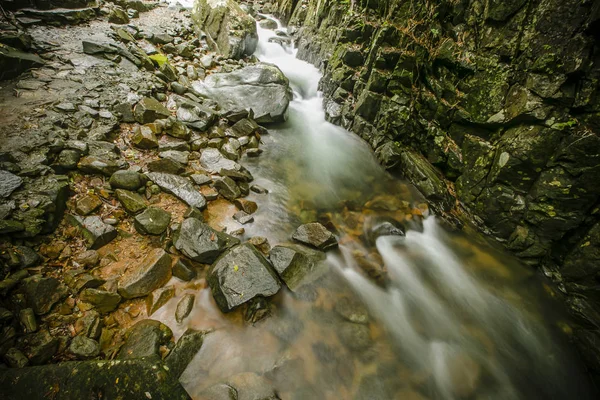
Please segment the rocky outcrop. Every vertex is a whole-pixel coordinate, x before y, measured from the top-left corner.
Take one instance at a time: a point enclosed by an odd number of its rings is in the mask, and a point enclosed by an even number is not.
[[[229,58],[239,59],[253,54],[256,48],[258,41],[258,36],[256,30],[256,24],[253,18],[246,14],[234,0],[196,0],[193,8],[192,17],[197,26],[206,34],[215,50],[221,54]]]
[[[600,7],[592,2],[547,0],[502,2],[472,0],[431,2],[377,1],[300,1],[286,16],[292,25],[302,26],[298,34],[299,57],[321,66],[324,74],[321,84],[327,119],[358,134],[371,145],[382,164],[392,172],[410,179],[433,203],[439,211],[458,211],[501,242],[527,263],[540,266],[561,283],[574,313],[584,320],[574,334],[586,348],[600,342],[600,323],[590,309],[600,303],[593,276],[597,259],[600,187],[597,177],[600,170],[600,106],[597,83],[599,76],[597,35]],[[290,11],[289,0],[279,0],[276,9],[284,13]],[[600,360],[596,358],[592,367],[600,372]]]

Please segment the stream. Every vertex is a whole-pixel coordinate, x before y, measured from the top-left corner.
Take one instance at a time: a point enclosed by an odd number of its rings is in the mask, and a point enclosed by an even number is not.
[[[251,326],[240,311],[223,315],[216,306],[206,285],[196,292],[196,304],[186,327],[175,324],[173,317],[177,297],[155,314],[179,336],[188,328],[213,330],[180,379],[193,398],[200,398],[205,389],[243,373],[252,372],[267,378],[282,399],[579,399],[592,398],[589,383],[579,359],[568,341],[570,323],[557,299],[557,294],[532,270],[473,235],[447,232],[431,213],[422,197],[412,186],[389,175],[379,165],[368,145],[355,135],[326,121],[318,86],[321,75],[317,68],[296,58],[296,50],[268,41],[278,33],[258,27],[259,45],[255,55],[262,61],[277,65],[289,79],[294,95],[287,122],[269,128],[269,134],[262,137],[264,153],[260,157],[241,160],[268,194],[252,194],[248,197],[259,204],[254,223],[246,225],[246,237],[266,236],[271,246],[289,241],[297,225],[317,220],[336,232],[340,248],[329,252],[326,265],[293,291],[283,290],[272,299],[271,315]],[[394,223],[406,227],[406,236],[377,236],[371,232]]]

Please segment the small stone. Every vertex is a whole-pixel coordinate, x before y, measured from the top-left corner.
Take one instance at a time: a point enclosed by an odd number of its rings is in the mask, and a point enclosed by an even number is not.
[[[253,216],[252,216],[248,214],[244,211],[239,211],[233,215],[233,219],[239,222],[240,224],[244,225],[253,222],[254,220]]]
[[[250,188],[251,191],[258,194],[267,194],[268,192],[268,190],[263,187],[259,185],[252,185]]]
[[[58,110],[70,112],[76,111],[76,108],[74,104],[70,102],[65,102],[58,104],[56,107]]]
[[[170,159],[180,164],[184,165],[184,166],[188,164],[189,160],[189,152],[172,150],[167,150],[169,151],[164,151],[159,153],[159,156],[162,158]]]
[[[145,357],[160,360],[160,346],[165,345],[170,341],[173,336],[171,329],[158,321],[146,319],[138,322],[126,331],[125,336],[126,339],[117,356],[118,359],[132,359]]]
[[[47,330],[40,330],[28,338],[28,347],[25,353],[29,359],[30,364],[35,365],[41,365],[46,363],[55,355],[58,350],[59,344],[59,340],[51,335]]]
[[[262,253],[266,255],[268,254],[271,248],[267,238],[266,237],[258,236],[254,236],[248,240],[248,243],[252,244],[254,246]]]
[[[27,299],[27,303],[37,315],[42,315],[48,313],[55,304],[68,295],[68,291],[66,287],[59,282],[56,278],[50,277],[44,277],[41,275],[35,275],[22,280],[23,290]]]
[[[95,211],[103,205],[102,200],[97,196],[92,194],[88,194],[79,199],[76,204],[76,212],[80,215],[85,216]]]
[[[150,316],[159,309],[171,299],[175,294],[175,289],[172,285],[154,290],[146,299],[147,314]]]
[[[123,207],[128,213],[132,214],[136,214],[147,208],[146,207],[146,203],[144,199],[137,193],[126,190],[121,189],[117,189],[115,192],[117,198]]]
[[[175,316],[177,323],[182,323],[185,318],[190,314],[194,305],[195,299],[195,295],[191,294],[186,294],[179,302],[177,305]]]
[[[150,207],[134,218],[134,225],[136,230],[141,234],[160,235],[166,230],[171,220],[171,214],[160,208],[154,207]]]
[[[80,296],[80,300],[84,302],[92,304],[99,313],[107,313],[115,310],[123,298],[117,293],[96,289],[88,288],[81,291]]]
[[[238,209],[243,211],[248,214],[253,214],[257,211],[258,207],[257,203],[256,202],[244,199],[235,199],[234,204]]]
[[[69,216],[75,225],[81,226],[83,235],[87,242],[89,248],[94,249],[98,249],[109,243],[117,237],[117,232],[115,228],[104,223],[100,217],[96,216],[90,216],[83,218],[75,216]]]
[[[208,184],[212,182],[212,178],[209,176],[205,174],[194,174],[190,176],[194,182],[195,183],[200,186]]]
[[[69,351],[73,354],[79,357],[84,358],[90,358],[98,356],[100,352],[100,347],[97,341],[82,335],[73,338],[69,347]]]
[[[171,115],[170,111],[155,99],[150,97],[145,97],[134,107],[134,116],[136,121],[142,124],[153,123],[156,119],[167,118]]]
[[[147,166],[149,171],[153,172],[170,174],[173,175],[179,175],[185,172],[185,166],[169,158],[163,159],[157,160],[150,162]]]
[[[220,194],[228,200],[232,201],[241,196],[240,190],[237,184],[232,179],[228,177],[218,178],[214,179],[214,185],[215,189],[217,189]]]
[[[170,352],[165,361],[171,373],[175,378],[179,378],[189,364],[200,350],[207,332],[192,330],[194,329],[187,329],[179,339],[171,352]]]
[[[180,258],[174,266],[173,269],[173,276],[174,276],[184,281],[189,281],[193,280],[196,276],[196,272],[193,266],[189,261],[184,258]]]
[[[100,337],[102,328],[102,321],[98,312],[93,310],[90,310],[85,313],[83,317],[79,318],[75,323],[75,332],[79,335],[83,335],[89,338],[96,340]]]
[[[195,207],[201,210],[206,207],[206,200],[202,195],[193,185],[189,179],[175,175],[155,172],[147,173],[148,178],[164,190],[174,195],[191,207]]]
[[[337,246],[337,241],[334,235],[321,224],[316,222],[314,223],[304,224],[297,228],[292,237],[296,241],[309,245],[321,250],[326,250]]]
[[[4,355],[4,359],[7,363],[9,367],[14,368],[21,368],[26,367],[29,363],[29,359],[18,349],[13,347],[8,349]]]

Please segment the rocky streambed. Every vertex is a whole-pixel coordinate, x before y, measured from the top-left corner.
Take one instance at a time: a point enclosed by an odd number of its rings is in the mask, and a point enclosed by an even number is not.
[[[191,9],[138,0],[74,4],[71,9],[23,9],[2,19],[0,111],[0,233],[1,237],[0,342],[2,394],[9,398],[87,398],[310,399],[467,398],[497,394],[503,399],[548,394],[587,396],[592,392],[578,359],[566,343],[571,324],[551,300],[557,293],[516,262],[472,235],[448,234],[435,221],[423,196],[412,186],[385,173],[363,141],[326,122],[317,88],[320,75],[314,67],[296,60],[291,38],[276,19],[261,13],[275,10],[271,4],[197,0]],[[568,374],[561,373],[562,362],[572,366]]]

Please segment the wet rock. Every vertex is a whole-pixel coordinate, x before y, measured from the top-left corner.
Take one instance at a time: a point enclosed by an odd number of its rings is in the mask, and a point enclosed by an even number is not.
[[[365,222],[365,235],[369,244],[374,245],[378,237],[383,236],[404,236],[406,229],[401,223],[392,218],[384,217],[380,217],[378,218],[371,218]]]
[[[287,244],[273,247],[270,252],[270,258],[272,265],[286,285],[293,291],[312,277],[316,276],[318,272],[323,272],[318,269],[320,264],[326,258],[324,253],[305,246],[294,244]]]
[[[167,159],[162,159],[153,161],[147,164],[148,170],[152,172],[167,173],[165,174],[177,175],[181,174],[185,172],[185,167],[181,164],[170,159],[166,158]]]
[[[259,185],[252,185],[250,188],[251,191],[258,194],[267,194],[268,192],[269,191],[265,188]]]
[[[206,207],[206,201],[200,192],[194,188],[193,184],[186,178],[170,174],[155,172],[147,173],[148,178],[156,184],[162,189],[174,195],[191,207],[195,207],[201,210]]]
[[[122,189],[118,189],[114,192],[117,198],[123,207],[128,213],[132,214],[136,214],[140,212],[146,208],[146,203],[142,196],[137,193]]]
[[[173,276],[174,276],[184,281],[190,281],[196,277],[196,273],[195,269],[191,263],[184,258],[180,258],[174,266],[173,269]]]
[[[187,165],[189,161],[189,152],[184,151],[168,150],[169,151],[164,151],[159,153],[159,156],[163,158],[169,159],[182,165]]]
[[[8,79],[12,79],[28,69],[43,66],[44,62],[39,56],[18,50],[9,46],[0,46],[0,80]]]
[[[215,300],[221,311],[228,312],[240,305],[249,301],[258,296],[269,297],[277,293],[281,286],[273,268],[260,252],[253,246],[249,244],[243,244],[234,247],[226,252],[215,262],[207,279]]]
[[[102,200],[97,196],[92,194],[88,194],[79,199],[76,203],[75,211],[80,215],[85,216],[95,211],[103,205]]]
[[[100,347],[97,341],[82,335],[77,336],[71,340],[71,344],[69,346],[69,351],[73,354],[78,357],[85,358],[90,358],[98,356],[100,352]]]
[[[253,216],[250,215],[243,211],[239,211],[233,215],[233,219],[237,221],[241,224],[244,225],[253,222],[254,220]]]
[[[212,178],[209,176],[205,174],[194,174],[190,176],[194,182],[195,184],[199,185],[199,186],[208,184],[212,182]]]
[[[87,303],[92,304],[99,313],[107,313],[115,310],[123,298],[117,293],[92,288],[88,288],[81,291],[80,296],[80,300]]]
[[[154,207],[150,207],[134,218],[134,225],[136,230],[141,234],[160,235],[166,230],[171,220],[171,214],[160,208]]]
[[[363,351],[370,347],[373,343],[370,333],[370,330],[368,326],[363,324],[357,324],[348,322],[344,322],[339,325],[337,331],[338,337],[344,346],[351,350],[358,351]]]
[[[158,119],[168,118],[171,114],[168,109],[161,104],[156,99],[148,97],[144,97],[134,108],[134,116],[135,120],[141,124],[145,124],[153,122]]]
[[[211,386],[200,393],[200,398],[207,400],[238,400],[238,395],[237,390],[231,386],[226,384],[221,383]]]
[[[51,335],[47,330],[40,330],[40,331],[27,337],[27,346],[24,352],[28,359],[31,365],[39,365],[47,363],[56,353],[58,350],[59,340]]]
[[[117,359],[124,360],[146,357],[153,358],[160,358],[159,347],[169,342],[173,336],[171,329],[158,321],[147,319],[139,322],[127,330],[125,334],[126,339],[124,344],[119,352]]]
[[[10,196],[15,190],[21,186],[23,182],[22,178],[7,171],[0,170],[0,197],[6,198]]]
[[[297,228],[292,237],[295,240],[301,243],[309,245],[321,250],[326,250],[337,246],[337,241],[334,235],[329,231],[320,223],[308,223]]]
[[[164,137],[159,143],[158,151],[161,152],[169,151],[173,151],[190,152],[190,145],[186,141],[180,140],[166,140]]]
[[[74,257],[74,261],[78,264],[83,267],[87,267],[91,268],[96,266],[99,262],[100,258],[99,253],[95,250],[88,250],[80,253]]]
[[[241,192],[237,184],[232,179],[228,177],[222,178],[214,178],[214,186],[223,197],[231,201],[232,201],[241,196]]]
[[[158,141],[154,133],[150,127],[146,125],[140,126],[135,126],[133,132],[132,141],[133,145],[139,148],[144,149],[150,149],[158,147]]]
[[[207,148],[202,153],[200,160],[201,165],[209,172],[221,174],[223,176],[229,176],[235,179],[248,180],[252,180],[252,177],[246,169],[234,161],[226,158],[217,148]]]
[[[351,322],[359,324],[368,324],[369,320],[369,316],[368,312],[364,306],[358,301],[354,299],[347,297],[343,297],[337,300],[334,306],[334,309],[338,315]]]
[[[78,319],[75,324],[75,332],[79,335],[83,335],[92,339],[96,340],[100,337],[102,328],[102,321],[100,315],[97,311],[92,310],[86,312],[83,317]]]
[[[98,249],[109,243],[117,237],[117,232],[115,228],[107,224],[105,224],[99,216],[90,216],[83,218],[76,216],[70,215],[68,216],[74,225],[79,226],[86,241],[89,249]]]
[[[227,74],[223,73],[211,74],[202,81],[193,82],[193,88],[201,95],[216,101],[224,112],[246,109],[251,109],[254,113],[256,121],[260,123],[276,122],[285,120],[288,106],[291,99],[291,93],[288,80],[278,68],[270,64],[258,63]]]
[[[210,38],[210,42],[216,51],[228,58],[240,59],[246,56],[252,55],[256,49],[258,38],[255,20],[243,11],[235,1],[231,0],[198,0],[194,5],[192,12],[192,18],[195,24]]]
[[[81,157],[81,153],[76,150],[66,149],[61,151],[59,155],[55,161],[52,165],[52,169],[53,167],[57,173],[64,173],[76,169],[78,164]]]
[[[228,248],[239,243],[239,240],[224,233],[216,231],[206,224],[197,219],[189,218],[184,220],[175,238],[174,242],[175,248],[194,261],[202,263],[209,264],[215,261],[220,254]]]
[[[262,28],[266,29],[270,29],[273,30],[278,28],[277,22],[275,20],[267,18],[259,22],[259,24]]]
[[[86,156],[81,158],[78,164],[78,169],[82,172],[86,174],[100,174],[109,177],[117,171],[128,167],[128,164],[123,160],[112,160],[107,158],[103,158],[95,156]]]
[[[188,329],[179,339],[171,352],[170,352],[165,361],[173,376],[177,378],[181,376],[189,364],[200,350],[207,332]]]
[[[146,299],[146,304],[147,312],[148,316],[150,316],[159,309],[171,299],[175,294],[175,289],[172,285],[167,287],[159,288],[150,293]]]
[[[70,273],[75,271],[69,271],[69,275],[65,276],[65,283],[71,288],[74,293],[77,293],[83,289],[88,288],[96,288],[104,284],[105,282],[104,280],[87,273],[84,273],[80,270],[78,274],[72,277],[69,277]]]
[[[8,366],[12,368],[21,368],[26,367],[29,363],[28,358],[18,349],[13,347],[8,349],[4,355],[4,359]]]
[[[195,299],[195,295],[188,293],[181,299],[177,305],[175,316],[177,323],[182,323],[185,318],[190,314],[194,305]]]
[[[227,384],[235,388],[238,394],[237,400],[249,400],[253,399],[270,400],[278,400],[279,398],[274,389],[267,379],[251,372],[243,372],[245,373],[238,374],[228,379]]]
[[[50,277],[44,277],[41,275],[35,275],[28,278],[23,279],[22,283],[22,287],[27,299],[27,303],[37,315],[42,315],[47,313],[51,310],[52,306],[68,295],[68,291],[66,287],[59,282],[56,278]]]
[[[149,294],[156,289],[164,285],[171,278],[171,269],[172,259],[170,255],[161,249],[153,249],[147,255],[139,264],[130,266],[126,273],[119,279],[118,286],[118,292],[123,298],[128,299],[145,296]]]
[[[244,199],[236,199],[234,202],[235,206],[239,209],[247,213],[248,214],[253,214],[257,211],[258,207],[257,203],[256,202]]]

